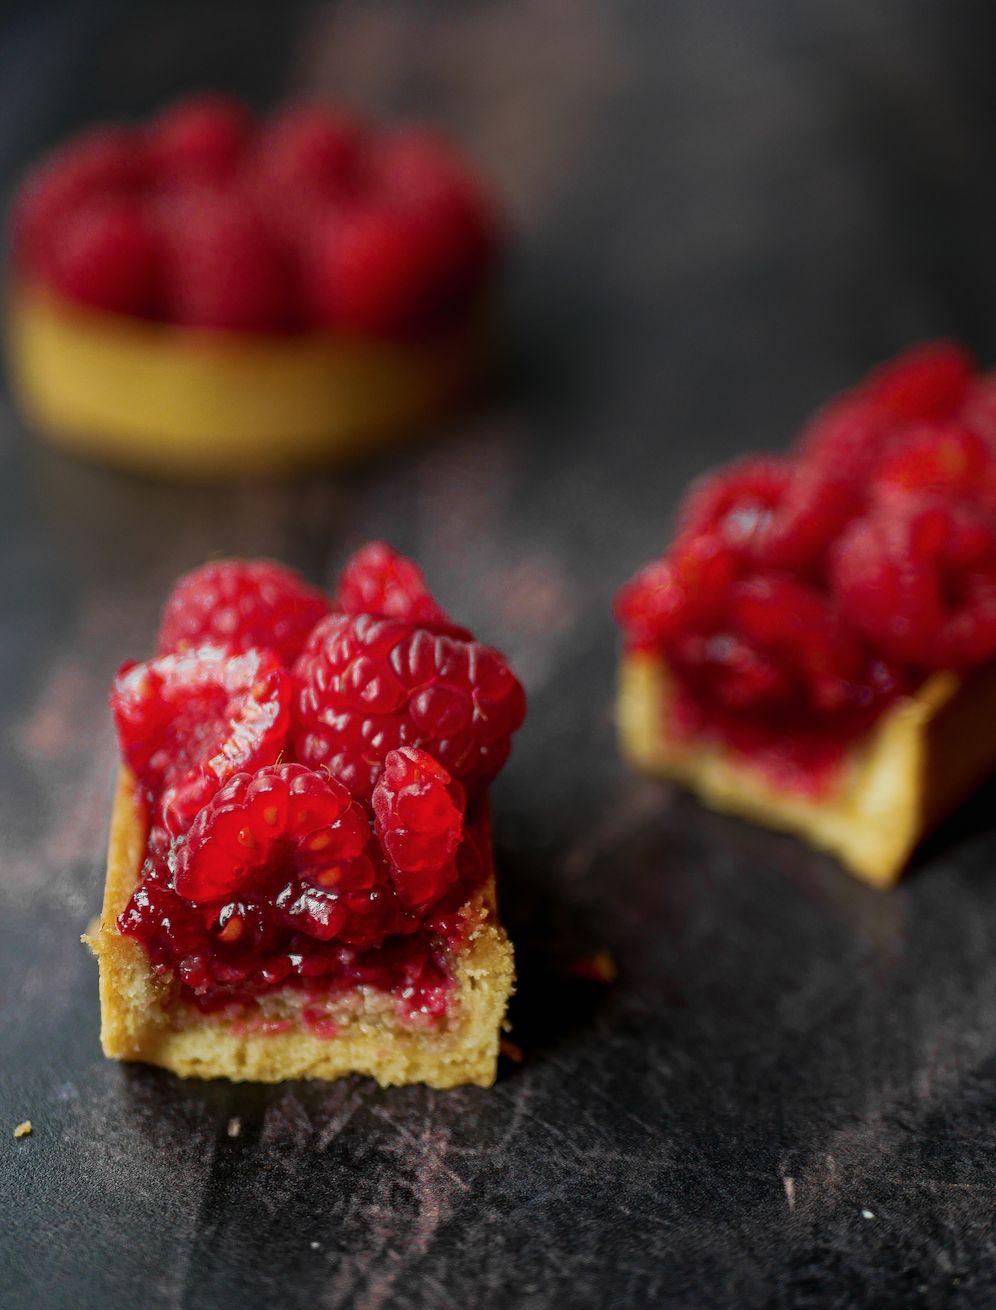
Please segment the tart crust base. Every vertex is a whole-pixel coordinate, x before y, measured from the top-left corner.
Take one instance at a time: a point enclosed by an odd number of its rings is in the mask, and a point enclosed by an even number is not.
[[[441,1029],[408,1029],[383,1007],[359,1007],[331,1038],[316,1036],[295,1021],[280,1031],[267,1031],[177,1005],[175,983],[155,977],[142,944],[117,932],[116,921],[135,889],[145,854],[148,825],[132,773],[122,766],[112,815],[106,883],[98,937],[86,939],[100,959],[101,1042],[106,1056],[158,1065],[181,1076],[265,1082],[310,1078],[331,1079],[354,1073],[371,1075],[383,1086],[422,1082],[441,1089],[468,1083],[489,1087],[495,1080],[500,1029],[514,981],[513,950],[497,919],[493,873],[467,905],[470,927],[467,943],[452,959],[456,983],[450,1014]]]
[[[70,454],[142,474],[171,478],[208,480],[285,473],[366,455],[441,416],[475,391],[487,371],[491,350],[484,314],[479,313],[446,333],[405,343],[324,332],[281,335],[191,328],[142,320],[70,303],[37,285],[16,282],[8,289],[5,330],[8,379],[24,415],[49,443]]]
[[[853,748],[832,794],[819,800],[774,786],[763,773],[714,740],[684,740],[668,732],[673,683],[664,659],[641,651],[622,657],[616,712],[622,753],[634,766],[689,787],[709,807],[796,834],[816,847],[834,853],[854,875],[880,890],[895,884],[916,845],[929,830],[967,796],[996,764],[996,665],[991,665],[963,677],[950,671],[934,672],[914,694],[897,701]]]

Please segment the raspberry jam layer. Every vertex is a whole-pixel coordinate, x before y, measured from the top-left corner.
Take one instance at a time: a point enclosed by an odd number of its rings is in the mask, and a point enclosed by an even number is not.
[[[935,669],[972,670],[996,658],[996,377],[976,374],[971,358],[955,344],[937,342],[912,349],[827,405],[810,421],[787,456],[750,456],[703,478],[691,488],[679,509],[675,539],[665,556],[642,569],[617,595],[615,610],[629,652],[647,652],[665,660],[676,687],[666,731],[687,741],[717,741],[782,787],[818,798],[831,792],[853,748],[898,697],[911,693]]]
[[[153,830],[138,885],[118,923],[119,931],[142,942],[155,974],[179,980],[179,1001],[199,1011],[277,1031],[295,1019],[317,1036],[335,1037],[344,1016],[356,1010],[358,989],[372,989],[390,1001],[389,1010],[406,1027],[433,1027],[446,1018],[454,986],[452,959],[487,911],[477,895],[491,872],[490,835],[486,799],[480,799],[467,819],[456,860],[458,875],[441,896],[424,906],[405,906],[381,868],[372,888],[352,894],[350,923],[337,937],[326,937],[329,925],[315,881],[299,874],[284,851],[285,865],[275,870],[279,891],[262,888],[219,903],[195,903],[177,893],[178,854],[185,841],[156,851]]]

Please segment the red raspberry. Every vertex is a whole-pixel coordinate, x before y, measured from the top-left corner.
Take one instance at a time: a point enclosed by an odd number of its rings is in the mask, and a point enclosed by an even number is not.
[[[150,122],[148,132],[149,153],[155,173],[166,182],[191,178],[207,182],[224,182],[233,172],[253,130],[252,116],[244,104],[233,97],[211,93],[184,97],[168,106]]]
[[[615,619],[625,631],[627,649],[652,649],[668,642],[695,626],[708,623],[723,612],[726,602],[726,589],[737,573],[737,558],[712,531],[685,537],[670,550],[665,558],[647,565],[619,590],[614,603]]]
[[[216,187],[190,185],[171,191],[162,199],[158,212],[164,250],[163,296],[166,315],[172,321],[193,326],[254,331],[273,331],[285,327],[292,317],[288,275],[252,206],[241,193]]]
[[[449,618],[433,598],[417,565],[385,542],[373,541],[354,553],[340,574],[335,599],[335,608],[349,615],[369,614],[384,618],[394,618],[421,625],[453,627]],[[469,639],[470,635],[463,630],[457,630]]]
[[[108,193],[121,194],[133,193],[145,179],[146,163],[139,139],[133,131],[122,127],[103,127],[81,134],[43,159],[26,177],[19,188],[11,213],[11,236],[15,257],[21,265],[46,277],[55,226],[63,216],[94,196]]]
[[[186,831],[197,812],[235,773],[273,763],[285,747],[289,719],[292,685],[273,652],[258,649],[236,656],[224,649],[203,647],[194,655],[164,655],[145,663],[125,663],[114,680],[110,700],[125,760],[154,801],[154,816],[173,836]]]
[[[377,180],[369,198],[331,215],[316,235],[309,263],[308,290],[316,323],[376,335],[403,336],[448,324],[468,309],[490,265],[496,243],[484,203],[447,152],[427,138],[414,135],[380,142],[373,152],[372,166]]]
[[[783,575],[756,574],[732,585],[729,595],[729,608],[718,629],[685,637],[669,648],[669,655],[710,699],[730,710],[743,711],[799,702],[820,714],[833,713],[852,703],[863,674],[865,658],[861,649],[817,590]]]
[[[391,876],[400,899],[407,906],[425,905],[438,900],[458,877],[455,854],[463,838],[463,812],[465,803],[462,789],[432,756],[414,747],[403,747],[388,754],[372,798],[377,833],[385,852],[392,862]]]
[[[991,449],[996,449],[996,374],[990,373],[975,377],[969,388],[959,415],[960,419],[968,429],[983,438]]]
[[[914,346],[873,371],[864,384],[876,403],[894,419],[904,421],[941,419],[953,415],[964,402],[975,367],[973,358],[962,346],[950,341],[938,340]]]
[[[264,125],[246,162],[245,183],[270,231],[285,245],[298,249],[307,241],[318,214],[332,203],[352,197],[361,185],[366,142],[362,127],[351,115],[312,104],[298,104],[283,110]]]
[[[891,658],[928,668],[959,668],[982,663],[996,655],[996,536],[981,516],[966,505],[935,498],[896,496],[879,503],[871,514],[852,524],[835,548],[830,576],[845,617]]]
[[[298,685],[292,740],[296,758],[315,768],[325,765],[356,796],[368,802],[389,752],[402,745],[418,745],[427,751],[470,791],[487,785],[504,763],[510,748],[510,738],[525,716],[525,694],[500,653],[487,647],[397,621],[333,613],[316,627],[293,671]]]
[[[140,198],[125,194],[102,193],[83,201],[76,207],[65,212],[54,225],[51,251],[48,262],[48,278],[53,288],[69,298],[105,309],[127,314],[144,315],[151,313],[156,306],[159,276],[159,251],[154,231],[148,221]]]
[[[226,646],[229,650],[240,653],[252,648],[266,648],[273,651],[288,668],[298,656],[312,628],[332,609],[328,597],[292,570],[268,560],[226,560],[206,564],[179,578],[166,601],[158,641],[158,654],[184,653],[205,644]]]
[[[962,496],[971,496],[991,459],[985,442],[956,421],[949,420],[940,423],[910,427],[904,434],[902,446],[897,453],[883,461],[876,474],[876,488],[885,491],[947,491]]]
[[[319,888],[339,889],[372,884],[373,869],[363,852],[372,834],[365,814],[339,783],[294,763],[236,775],[200,810],[178,855],[175,884],[178,895],[198,903],[226,901],[233,897],[252,897],[274,892],[290,879],[300,878]],[[226,940],[234,940],[237,933],[231,930]],[[360,860],[360,871],[352,868]]]

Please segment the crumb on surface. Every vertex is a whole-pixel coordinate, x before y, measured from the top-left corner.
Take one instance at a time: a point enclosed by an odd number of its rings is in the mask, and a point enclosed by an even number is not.
[[[590,955],[582,957],[573,961],[570,966],[570,972],[573,976],[597,982],[608,984],[615,982],[618,975],[618,969],[610,953],[605,950],[599,950]]]
[[[518,1044],[508,1039],[502,1038],[500,1042],[500,1050],[501,1054],[518,1064],[523,1062],[524,1056],[522,1049]]]
[[[16,1126],[13,1131],[13,1135],[16,1140],[32,1133],[33,1129],[31,1120],[25,1120]]]
[[[227,1127],[227,1135],[231,1138],[239,1137],[241,1130],[241,1119],[238,1117],[231,1117],[228,1122]]]

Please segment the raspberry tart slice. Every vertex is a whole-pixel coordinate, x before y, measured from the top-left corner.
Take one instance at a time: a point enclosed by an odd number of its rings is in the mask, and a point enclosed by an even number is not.
[[[710,806],[797,834],[834,854],[856,875],[878,888],[894,884],[920,838],[959,803],[996,764],[996,382],[978,373],[964,350],[948,342],[933,342],[910,350],[834,400],[810,421],[787,456],[749,456],[698,481],[681,504],[672,546],[619,590],[614,610],[624,636],[617,708],[622,751],[634,765],[689,786]]]
[[[11,215],[6,334],[9,377],[21,407],[40,433],[71,453],[155,475],[209,479],[287,471],[367,452],[437,417],[471,393],[486,372],[489,350],[484,308],[500,245],[497,213],[483,186],[456,150],[423,128],[376,129],[338,110],[294,104],[257,123],[239,102],[217,94],[181,99],[141,126],[100,128],[79,134],[40,162],[23,180]]]
[[[214,563],[180,579],[166,605],[155,659],[123,665],[110,694],[123,757],[111,826],[104,904],[98,938],[103,1047],[108,1056],[157,1064],[181,1075],[263,1081],[366,1073],[385,1085],[423,1081],[438,1087],[494,1081],[501,1023],[513,981],[512,951],[497,914],[486,792],[526,711],[523,690],[500,655],[451,622],[429,594],[417,565],[375,542],[349,561],[336,596],[325,597],[290,571],[267,561]]]

